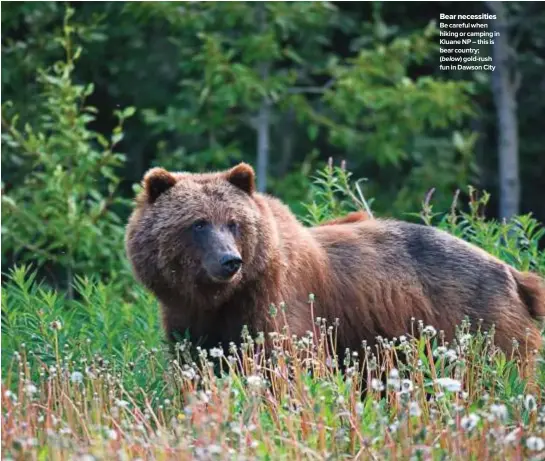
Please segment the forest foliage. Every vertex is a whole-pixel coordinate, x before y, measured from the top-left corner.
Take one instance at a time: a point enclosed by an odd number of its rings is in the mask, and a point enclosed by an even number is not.
[[[412,17],[402,8],[374,2],[355,8],[324,2],[262,3],[84,2],[68,7],[56,2],[6,4],[2,10],[3,41],[2,90],[2,263],[4,270],[16,262],[34,262],[53,285],[69,289],[75,274],[101,273],[104,278],[127,269],[120,252],[124,223],[130,211],[135,187],[148,167],[158,165],[175,170],[223,169],[243,159],[256,166],[259,187],[284,199],[303,220],[313,172],[330,157],[344,161],[357,178],[378,214],[409,218],[432,187],[436,206],[447,209],[457,189],[466,200],[468,185],[492,190],[492,202],[487,212],[494,217],[497,172],[489,170],[495,154],[489,126],[493,115],[483,101],[489,98],[489,79],[483,74],[436,73],[438,33],[433,8],[425,13],[430,20]],[[540,177],[532,179],[545,165],[537,158],[535,137],[529,135],[521,144],[526,211],[544,216],[536,196],[543,185]],[[529,79],[542,61],[522,53]],[[521,28],[520,48],[530,32]],[[536,99],[523,110],[538,111]],[[512,14],[529,14],[520,5]],[[538,48],[544,45],[532,36],[532,42]]]

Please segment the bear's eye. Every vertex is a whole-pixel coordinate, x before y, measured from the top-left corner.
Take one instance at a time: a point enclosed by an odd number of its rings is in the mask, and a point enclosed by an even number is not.
[[[231,221],[228,223],[228,227],[230,231],[230,232],[235,233],[238,229],[238,225],[235,221]]]
[[[193,223],[193,229],[197,231],[200,231],[204,229],[208,224],[208,223],[206,220],[202,219],[200,220],[198,220]]]

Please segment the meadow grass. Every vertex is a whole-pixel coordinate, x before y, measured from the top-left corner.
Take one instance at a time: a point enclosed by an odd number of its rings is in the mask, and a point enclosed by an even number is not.
[[[263,334],[253,338],[243,331],[239,348],[200,350],[191,356],[188,342],[179,343],[173,356],[162,342],[156,302],[142,291],[134,304],[124,306],[121,300],[109,297],[106,286],[83,280],[78,285],[79,300],[65,306],[55,292],[42,288],[24,268],[13,271],[3,293],[2,384],[2,458],[50,460],[93,459],[449,459],[542,459],[545,455],[545,407],[542,394],[545,375],[544,356],[534,353],[535,365],[506,356],[493,345],[493,331],[470,333],[470,322],[463,322],[452,345],[445,342],[442,333],[415,320],[408,335],[390,340],[380,339],[374,348],[363,343],[360,351],[346,351],[344,363],[336,362],[336,321],[328,325],[325,319],[314,318],[314,330],[301,338],[292,337],[288,331],[273,332],[271,349],[266,351]],[[289,306],[271,308],[271,315],[280,317]],[[314,301],[309,297],[309,316]]]

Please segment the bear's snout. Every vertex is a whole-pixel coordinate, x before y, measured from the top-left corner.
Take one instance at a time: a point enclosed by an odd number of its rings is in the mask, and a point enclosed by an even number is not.
[[[220,258],[220,263],[222,268],[222,272],[225,274],[226,278],[229,278],[236,274],[240,268],[242,264],[242,259],[238,255],[232,254],[226,254]]]
[[[243,261],[241,258],[239,252],[233,251],[222,252],[209,254],[205,260],[204,267],[209,278],[215,282],[228,282],[232,280],[234,276],[238,273],[242,265]]]

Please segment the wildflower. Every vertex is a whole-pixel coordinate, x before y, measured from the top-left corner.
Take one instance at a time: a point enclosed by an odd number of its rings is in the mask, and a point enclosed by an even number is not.
[[[262,378],[260,376],[256,375],[252,375],[247,377],[247,384],[251,387],[258,388],[262,386],[263,382]]]
[[[419,404],[416,402],[410,402],[409,405],[409,415],[412,416],[418,417],[422,414]]]
[[[503,404],[492,404],[490,408],[490,411],[494,418],[498,420],[503,422],[507,420],[508,415],[508,411],[506,406]]]
[[[388,386],[397,389],[400,387],[400,383],[399,374],[398,370],[394,368],[390,372],[390,374],[388,380]]]
[[[407,379],[403,379],[401,383],[401,393],[403,394],[407,394],[413,391],[413,384],[411,380]]]
[[[455,361],[458,357],[456,351],[452,349],[448,349],[450,350],[447,350],[444,356],[447,361],[451,362]]]
[[[90,367],[86,367],[85,370],[86,375],[91,379],[96,379],[97,376],[96,375]]]
[[[81,383],[83,380],[83,375],[81,372],[75,371],[71,374],[71,379],[70,377],[71,382],[76,383]]]
[[[343,396],[339,396],[337,399],[337,404],[339,405],[343,405],[345,401],[344,397]]]
[[[112,429],[111,429],[107,431],[107,437],[111,440],[117,440],[118,436],[116,431]]]
[[[7,389],[4,393],[4,395],[5,397],[10,399],[15,402],[16,400],[17,402],[17,397],[12,391],[8,390]]]
[[[182,372],[182,377],[189,380],[193,380],[194,379],[196,375],[195,371],[191,368],[190,367],[186,367]]]
[[[361,402],[357,402],[355,406],[355,411],[356,415],[360,416],[363,414],[364,408],[364,404]]]
[[[392,424],[388,426],[390,432],[395,433],[399,428],[399,421],[395,420]]]
[[[429,325],[423,329],[423,335],[427,337],[432,338],[437,335],[437,331],[433,326]]]
[[[452,392],[456,392],[460,391],[462,387],[460,381],[453,379],[446,377],[448,378],[439,378],[435,381],[440,387],[448,391]]]
[[[532,437],[528,437],[526,441],[526,445],[529,450],[538,452],[544,450],[545,448],[545,442],[542,438],[535,436],[530,436]]]
[[[50,328],[53,330],[58,331],[62,329],[62,323],[58,320],[56,320],[50,323]]]
[[[525,407],[528,412],[532,412],[536,410],[537,408],[537,404],[534,396],[530,395],[526,395],[525,397],[524,404]]]
[[[117,399],[115,403],[115,405],[119,408],[127,408],[129,406],[129,402],[124,400],[118,399]]]
[[[443,357],[447,350],[447,348],[443,346],[438,346],[433,353],[434,356],[439,357]]]
[[[25,391],[28,396],[31,396],[37,393],[38,389],[34,384],[30,383],[25,386]]]
[[[467,416],[462,418],[461,421],[461,425],[462,429],[466,432],[470,432],[474,429],[475,429],[477,425],[479,420],[479,416],[473,413],[472,413]]]
[[[219,454],[222,452],[222,448],[218,445],[214,444],[212,444],[208,446],[208,452],[211,454]]]
[[[517,428],[505,436],[504,441],[503,439],[504,444],[509,445],[507,444],[512,444],[517,443],[520,430],[521,429]]]
[[[374,390],[379,392],[384,390],[384,386],[381,380],[374,378],[371,381],[371,388]]]
[[[212,348],[211,350],[210,348],[210,353],[211,357],[217,358],[221,358],[223,355],[223,349],[221,348]]]

